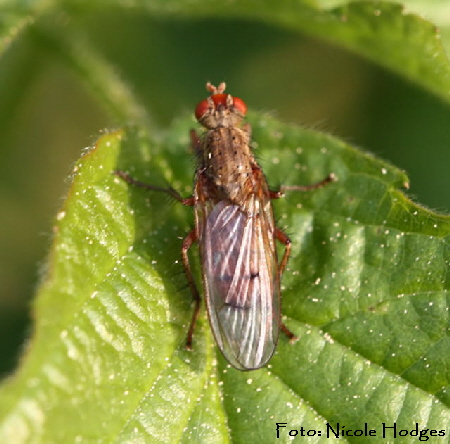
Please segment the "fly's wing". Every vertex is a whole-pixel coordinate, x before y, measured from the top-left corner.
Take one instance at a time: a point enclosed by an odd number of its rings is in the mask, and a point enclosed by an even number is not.
[[[264,204],[251,195],[244,208],[222,201],[212,208],[204,222],[200,240],[200,244],[203,267],[203,277],[210,323],[217,342],[226,359],[235,367],[242,370],[256,369],[265,365],[274,352],[278,338],[281,319],[279,277],[276,255],[274,235],[274,224],[269,201],[266,208],[261,207]]]

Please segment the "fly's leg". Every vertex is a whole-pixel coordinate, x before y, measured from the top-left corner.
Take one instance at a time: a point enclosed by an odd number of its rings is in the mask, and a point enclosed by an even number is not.
[[[152,185],[150,185],[135,179],[123,171],[121,170],[115,170],[114,174],[122,179],[129,184],[138,187],[148,190],[162,192],[167,194],[181,203],[186,206],[193,206],[195,203],[193,197],[187,198],[182,198],[180,194],[176,190],[172,188],[164,188]]]
[[[283,186],[277,191],[270,191],[270,199],[277,199],[283,196],[286,191],[309,191],[324,187],[328,184],[337,180],[335,174],[330,173],[326,178],[317,183],[305,186]]]
[[[182,245],[182,258],[184,270],[187,277],[189,286],[193,296],[195,304],[194,310],[187,336],[186,343],[186,348],[191,349],[192,347],[192,340],[193,334],[200,309],[201,298],[192,275],[188,254],[188,251],[193,244],[197,241],[197,235],[194,228],[184,239]],[[129,184],[148,190],[162,192],[166,193],[184,205],[189,206],[195,205],[195,200],[193,196],[185,199],[181,197],[179,193],[172,188],[164,188],[150,185],[135,179],[126,173],[120,170],[115,170],[114,174],[122,179]]]
[[[336,181],[336,176],[331,172],[326,178],[319,182],[308,186],[295,186],[281,187],[279,191],[270,191],[270,199],[277,199],[283,196],[285,191],[291,190],[306,191],[315,189],[320,188],[331,182]],[[279,268],[280,277],[281,276],[287,264],[290,255],[291,247],[291,241],[287,235],[280,229],[276,228],[275,234],[275,238],[279,241],[285,245],[285,251],[280,263]]]
[[[194,229],[189,232],[189,233],[184,240],[182,246],[182,259],[184,268],[188,281],[189,286],[193,296],[195,304],[194,310],[188,332],[186,342],[186,348],[190,350],[192,349],[192,339],[196,323],[200,310],[201,298],[194,280],[191,270],[188,254],[188,252],[192,245],[198,240],[196,230]]]
[[[193,129],[191,130],[190,131],[190,135],[191,147],[194,152],[196,155],[200,155],[202,150],[201,140],[200,138],[194,129]]]
[[[290,331],[288,327],[283,323],[281,323],[280,329],[287,337],[290,343],[293,344],[299,339],[294,333]]]
[[[282,258],[279,265],[279,270],[280,278],[283,273],[285,269],[290,255],[291,249],[291,241],[289,237],[280,229],[276,227],[275,233],[275,237],[277,240],[285,245],[285,250]]]
[[[290,255],[291,247],[291,241],[289,237],[280,229],[276,227],[275,234],[275,238],[279,241],[285,245],[285,250],[282,258],[279,265],[279,272],[280,278],[287,264]],[[282,332],[286,335],[290,343],[295,343],[299,338],[287,328],[283,322],[280,327]]]
[[[328,184],[337,180],[335,175],[331,173],[324,180],[308,186],[287,186],[281,187],[279,191],[270,191],[270,199],[277,199],[283,196],[286,191],[308,191],[320,188]],[[279,265],[280,278],[286,267],[291,251],[291,239],[280,229],[276,227],[275,234],[275,238],[285,245],[285,250]],[[285,324],[282,323],[280,327],[282,332],[288,337],[290,343],[294,343],[299,338],[287,328]]]

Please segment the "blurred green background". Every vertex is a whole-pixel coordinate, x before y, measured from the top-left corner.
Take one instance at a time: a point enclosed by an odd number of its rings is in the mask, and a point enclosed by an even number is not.
[[[408,172],[411,181],[410,196],[419,203],[442,212],[449,212],[450,202],[447,171],[450,165],[450,106],[427,92],[353,54],[321,41],[256,22],[216,20],[181,21],[152,18],[137,11],[112,8],[78,18],[76,25],[99,53],[108,60],[151,116],[153,127],[168,128],[172,120],[182,113],[190,112],[200,100],[206,97],[205,82],[227,81],[229,92],[244,99],[252,109],[270,111],[284,121],[301,124],[334,134],[393,163]],[[14,367],[31,331],[31,303],[51,244],[53,220],[69,187],[72,166],[85,147],[93,144],[102,130],[125,124],[118,115],[111,115],[81,71],[74,71],[52,42],[36,26],[31,26],[7,50],[0,65],[0,128],[3,140],[0,150],[0,200],[2,209],[0,239],[0,375],[8,374]],[[74,19],[61,14],[45,18],[49,30],[55,22],[60,27]]]

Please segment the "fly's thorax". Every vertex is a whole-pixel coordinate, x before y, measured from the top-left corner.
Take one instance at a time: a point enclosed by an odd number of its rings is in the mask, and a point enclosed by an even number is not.
[[[202,143],[202,163],[201,168],[208,178],[222,195],[219,197],[229,199],[234,201],[244,195],[252,180],[253,170],[258,167],[251,151],[249,144],[249,136],[248,132],[241,128],[216,128],[205,133]]]

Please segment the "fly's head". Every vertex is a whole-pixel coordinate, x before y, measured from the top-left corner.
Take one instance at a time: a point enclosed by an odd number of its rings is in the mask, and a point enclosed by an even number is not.
[[[239,125],[247,112],[247,107],[245,103],[242,99],[224,93],[226,85],[222,82],[217,88],[209,83],[206,86],[207,90],[211,92],[211,96],[199,103],[195,110],[195,115],[200,124],[209,129],[213,129],[221,127],[235,127]]]

